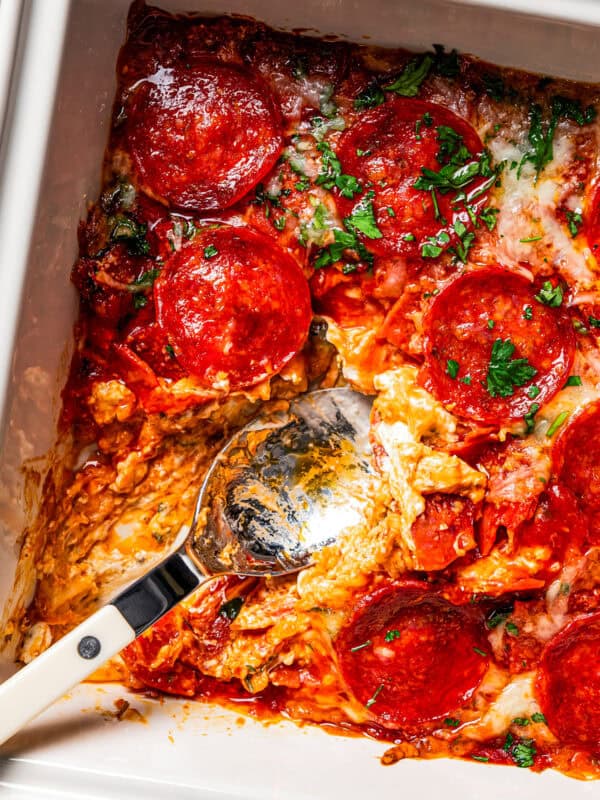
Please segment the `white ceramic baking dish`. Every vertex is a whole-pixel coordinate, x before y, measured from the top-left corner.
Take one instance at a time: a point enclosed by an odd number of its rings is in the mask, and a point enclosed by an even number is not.
[[[28,586],[26,580],[14,588],[19,535],[26,523],[25,509],[35,509],[35,492],[24,496],[23,465],[44,474],[44,454],[53,442],[61,389],[66,373],[77,300],[68,275],[77,250],[76,229],[88,199],[96,196],[114,89],[114,66],[123,39],[128,0],[0,0],[0,20],[15,19],[17,7],[23,5],[23,25],[0,29],[1,43],[12,49],[0,64],[0,82],[9,112],[0,149],[0,399],[2,418],[0,457],[0,607],[3,620]],[[386,747],[373,741],[330,736],[318,729],[287,724],[267,726],[199,705],[129,697],[146,722],[116,722],[113,701],[126,694],[118,687],[81,686],[0,751],[0,786],[5,797],[63,797],[126,798],[143,794],[149,798],[245,798],[290,800],[409,796],[414,800],[449,794],[469,800],[505,800],[506,796],[561,800],[566,791],[571,798],[591,797],[598,785],[573,782],[559,775],[449,761],[406,762],[390,768],[380,767],[378,757]],[[595,0],[459,0],[306,0],[302,4],[265,0],[164,0],[163,7],[212,13],[231,12],[252,15],[278,27],[308,29],[386,45],[422,50],[437,41],[501,64],[583,80],[600,81],[600,4]],[[7,675],[13,668],[9,652],[0,661],[0,671]]]

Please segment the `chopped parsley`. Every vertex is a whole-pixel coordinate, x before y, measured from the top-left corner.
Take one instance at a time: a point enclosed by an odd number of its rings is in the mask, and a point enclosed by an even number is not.
[[[573,375],[568,378],[566,382],[565,387],[571,387],[580,386],[582,385],[582,381],[581,377],[576,375]]]
[[[517,626],[513,623],[509,621],[510,622],[507,622],[505,627],[507,632],[512,635],[514,636],[518,636],[519,634],[519,630]]]
[[[466,265],[468,253],[473,244],[476,235],[472,232],[467,232],[467,228],[460,219],[455,219],[453,226],[455,232],[458,237],[458,242],[449,249],[453,252],[457,260]]]
[[[466,385],[470,385],[472,382],[472,376],[468,374],[459,379],[460,382]]]
[[[526,306],[523,312],[523,318],[527,320],[531,320],[533,315],[533,310],[532,306]]]
[[[219,615],[231,621],[235,620],[239,614],[245,599],[238,596],[222,604],[219,610]]]
[[[354,207],[350,215],[344,219],[344,225],[354,231],[363,233],[368,239],[379,239],[384,236],[377,226],[374,213],[373,204],[373,192],[368,192]]]
[[[473,647],[474,652],[478,655],[482,657],[487,657],[488,654],[484,651],[481,649],[477,647]]]
[[[580,103],[569,98],[561,96],[554,96],[550,105],[550,116],[544,119],[543,110],[539,104],[534,104],[530,107],[528,140],[531,147],[520,161],[516,177],[520,177],[522,169],[526,163],[530,163],[534,166],[537,177],[554,157],[553,148],[554,136],[558,122],[562,119],[569,119],[581,126],[591,123],[596,118],[596,110],[592,105],[583,109]]]
[[[567,224],[571,235],[574,239],[578,235],[580,226],[583,224],[583,220],[582,216],[580,212],[566,211]]]
[[[367,640],[361,644],[351,648],[350,651],[352,653],[357,652],[371,645],[373,641],[369,640]]]
[[[459,369],[459,363],[455,360],[448,358],[446,368],[446,372],[453,380],[457,377]]]
[[[508,751],[518,767],[525,768],[533,766],[537,751],[533,739],[522,739],[515,742]]]
[[[457,50],[446,53],[443,45],[433,44],[434,53],[426,53],[413,59],[406,65],[401,73],[393,82],[382,87],[376,80],[371,81],[359,94],[354,101],[354,109],[359,110],[374,108],[385,102],[385,91],[393,92],[405,97],[413,97],[417,95],[424,81],[432,70],[445,77],[455,77],[459,72],[460,68]],[[431,116],[426,112],[423,117],[423,122],[428,128],[431,124]]]
[[[172,345],[168,343],[165,346],[165,350],[168,355],[172,358],[176,357],[175,351]]]
[[[527,396],[531,399],[534,399],[540,394],[541,390],[537,385],[532,385],[528,388],[527,392]]]
[[[395,629],[391,629],[386,632],[385,637],[384,637],[386,642],[390,642],[398,638],[400,638],[400,634],[401,635],[399,631]]]
[[[376,82],[372,82],[357,96],[354,102],[354,108],[357,110],[362,110],[372,108],[380,105],[384,102],[385,98],[383,90]]]
[[[327,142],[323,141],[317,144],[317,148],[322,154],[322,163],[321,170],[315,181],[316,185],[321,185],[326,189],[331,190],[334,186],[337,187],[341,195],[349,199],[353,199],[354,194],[361,191],[361,187],[356,177],[342,173],[341,163]]]
[[[528,411],[523,418],[526,424],[526,431],[529,435],[534,429],[535,425],[535,416],[539,410],[540,407],[538,403],[532,403]]]
[[[557,416],[551,424],[546,432],[546,437],[551,438],[554,434],[564,423],[569,416],[569,412],[563,411]]]
[[[366,702],[365,707],[370,708],[375,703],[379,695],[384,687],[384,685],[382,682],[375,690],[371,698]]]
[[[538,294],[535,295],[535,299],[539,302],[550,307],[560,307],[563,301],[564,295],[562,286],[558,283],[555,287],[550,281],[545,281]]]
[[[596,329],[600,328],[600,319],[596,318],[592,316],[588,316],[588,323],[592,328],[596,328]]]
[[[486,624],[489,629],[494,629],[506,620],[510,612],[506,611],[495,610],[486,621]]]
[[[489,761],[489,757],[485,756],[477,755],[473,755],[470,757],[474,760],[485,763]]]
[[[421,246],[421,256],[425,258],[436,258],[441,255],[444,249],[444,245],[447,245],[450,241],[450,236],[446,231],[442,231],[435,237],[429,237]]]
[[[479,214],[480,220],[485,224],[489,231],[493,231],[496,225],[497,221],[497,216],[500,210],[497,208],[492,207],[488,207],[481,210]]]
[[[282,216],[278,218],[273,220],[273,224],[277,230],[282,231],[285,227],[286,223],[286,219],[285,216]]]
[[[214,257],[218,254],[218,250],[215,246],[211,244],[204,248],[204,254],[205,258],[210,259]]]
[[[151,289],[156,279],[160,274],[161,270],[157,268],[146,271],[130,284],[128,284],[128,290],[135,293],[141,289]]]
[[[531,716],[532,721],[536,723],[546,723],[547,721],[543,713],[539,712],[534,712]]]
[[[517,717],[512,720],[512,723],[520,727],[525,727],[529,725],[530,724],[530,720],[526,717]]]
[[[531,243],[539,241],[544,237],[541,236],[530,236],[532,237],[523,238],[518,241],[521,243]]]
[[[142,293],[138,293],[133,296],[133,305],[136,310],[140,310],[146,306],[148,302],[148,298]]]
[[[444,725],[451,728],[455,728],[459,726],[460,724],[460,720],[455,718],[449,717],[448,717],[444,719]]]
[[[490,361],[488,367],[486,386],[488,393],[493,397],[506,397],[514,395],[514,387],[523,386],[537,374],[537,370],[523,358],[513,359],[512,356],[515,350],[515,346],[510,339],[503,340],[499,337],[493,343]]]
[[[319,269],[340,261],[345,250],[355,250],[361,260],[370,265],[373,263],[373,255],[364,246],[359,240],[355,232],[350,230],[346,230],[334,229],[333,233],[334,237],[334,243],[323,249],[317,258],[314,263],[314,268]],[[352,265],[344,265],[349,268]]]
[[[110,241],[114,243],[124,243],[128,251],[131,255],[139,256],[148,255],[150,251],[150,246],[146,238],[147,228],[146,224],[139,224],[134,220],[128,217],[120,216],[115,219],[110,235]]]
[[[415,97],[418,93],[422,83],[427,77],[435,60],[432,55],[427,53],[423,56],[410,61],[396,80],[384,87],[388,91],[392,91],[404,97]]]

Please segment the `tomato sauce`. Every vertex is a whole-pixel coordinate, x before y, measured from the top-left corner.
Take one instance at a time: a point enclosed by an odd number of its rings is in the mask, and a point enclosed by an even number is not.
[[[79,230],[80,253],[71,276],[81,298],[75,352],[63,398],[61,429],[75,441],[73,465],[39,525],[47,537],[37,593],[26,620],[62,635],[98,598],[100,584],[115,577],[102,563],[123,558],[123,573],[168,549],[192,508],[195,486],[231,430],[249,420],[264,400],[285,401],[310,388],[345,384],[381,397],[381,373],[404,376],[391,408],[377,402],[373,419],[374,463],[387,491],[368,498],[375,509],[356,548],[370,568],[344,571],[354,553],[338,551],[314,601],[302,575],[283,581],[217,579],[153,626],[123,652],[131,689],[216,702],[260,717],[314,722],[338,733],[369,736],[393,744],[381,761],[444,755],[538,770],[552,767],[577,777],[599,777],[600,739],[600,452],[597,266],[598,223],[596,88],[541,80],[439,49],[418,55],[276,32],[253,20],[175,16],[135,3],[117,66],[118,85],[100,195]],[[522,712],[516,719],[506,704],[506,692],[522,695]],[[135,517],[144,535],[129,534]]]

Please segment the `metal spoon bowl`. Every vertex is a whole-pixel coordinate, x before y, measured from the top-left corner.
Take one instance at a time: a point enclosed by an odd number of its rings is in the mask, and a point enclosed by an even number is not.
[[[0,744],[40,712],[100,666],[211,577],[224,574],[258,576],[290,574],[309,565],[315,552],[334,541],[346,527],[359,520],[365,476],[371,473],[369,435],[371,399],[344,387],[307,393],[292,401],[287,409],[260,415],[235,434],[215,458],[200,488],[192,522],[185,541],[178,550],[0,686]]]

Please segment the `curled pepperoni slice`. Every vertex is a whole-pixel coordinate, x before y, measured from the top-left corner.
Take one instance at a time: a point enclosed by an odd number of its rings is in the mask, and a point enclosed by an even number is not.
[[[473,175],[460,189],[443,184],[434,191],[414,188],[423,168],[437,173],[453,159],[464,162],[464,170],[477,170],[476,164],[483,151],[482,141],[471,125],[444,106],[419,100],[395,98],[366,113],[341,137],[338,154],[345,173],[352,175],[373,192],[373,211],[382,237],[368,241],[369,248],[378,253],[417,254],[426,240],[445,232],[440,241],[441,249],[456,242],[455,222],[471,230],[472,222],[463,200],[456,202],[456,195],[463,191],[472,214],[477,213],[485,203],[487,195],[484,185],[489,181],[489,177]],[[343,215],[350,215],[356,202],[340,196],[338,203]]]
[[[336,641],[336,647],[344,676],[358,700],[367,706],[382,725],[409,729],[441,718],[464,704],[478,687],[487,668],[489,646],[483,634],[483,622],[479,611],[471,607],[456,607],[432,592],[425,583],[407,580],[393,582],[365,596],[357,603],[353,616]]]
[[[237,389],[254,384],[278,372],[302,347],[307,336],[311,317],[310,297],[306,280],[296,261],[270,238],[243,228],[222,226],[205,228],[171,257],[154,286],[157,319],[181,365],[207,387]]]
[[[169,205],[200,211],[217,210],[229,207],[257,184],[276,162],[282,145],[279,117],[267,87],[237,67],[207,61],[188,67],[160,68],[152,75],[134,85],[126,106],[125,144],[133,162],[142,189],[151,196]]]
[[[593,544],[600,544],[600,401],[596,401],[585,408],[561,434],[554,449],[554,466],[559,482],[570,489],[574,493],[580,508],[585,514],[589,521],[591,539]]]
[[[563,742],[600,748],[600,612],[574,620],[549,641],[542,654],[536,684],[536,693],[542,710],[553,733]]]
[[[443,569],[466,552],[476,546],[474,535],[474,522],[476,509],[470,500],[457,495],[434,493],[426,497],[424,511],[414,522],[411,528],[411,537],[414,543],[418,569],[422,569],[426,571]]]
[[[521,418],[531,410],[534,399],[538,407],[552,398],[566,382],[574,356],[574,336],[568,314],[562,306],[557,308],[544,305],[535,299],[537,288],[525,278],[498,267],[468,272],[449,285],[434,301],[425,324],[426,328],[425,346],[426,362],[421,377],[426,388],[457,415],[476,421],[498,425],[505,421]]]

